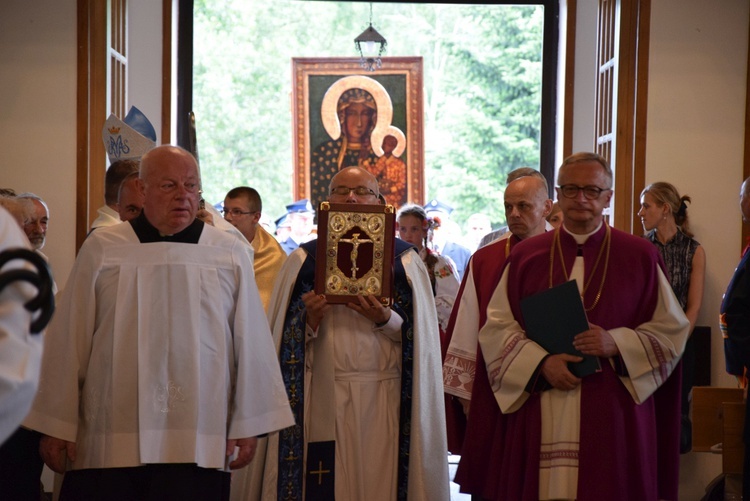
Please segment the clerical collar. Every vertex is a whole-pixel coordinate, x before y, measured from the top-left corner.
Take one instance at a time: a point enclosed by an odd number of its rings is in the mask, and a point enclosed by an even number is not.
[[[161,235],[158,229],[151,224],[146,217],[143,211],[138,217],[130,221],[130,223],[140,242],[141,243],[167,242],[186,243],[198,244],[204,225],[202,221],[196,219],[185,229],[172,235]]]
[[[602,219],[596,229],[591,232],[587,234],[575,234],[569,231],[565,228],[564,221],[561,229],[573,237],[577,243],[577,244],[582,245],[586,242],[589,237],[599,231],[603,223]]]

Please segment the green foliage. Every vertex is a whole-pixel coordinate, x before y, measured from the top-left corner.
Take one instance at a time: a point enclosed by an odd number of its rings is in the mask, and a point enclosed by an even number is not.
[[[495,226],[503,224],[502,197],[507,172],[524,164],[538,168],[541,107],[542,6],[523,6],[374,3],[373,24],[388,40],[387,56],[422,56],[424,60],[424,120],[426,199],[438,198],[455,207],[454,217],[461,226],[474,211],[489,214]],[[291,84],[291,57],[354,57],[353,38],[367,27],[370,6],[366,3],[283,0],[195,0],[194,102],[205,197],[211,203],[220,202],[228,190],[242,184],[256,187],[263,197],[265,213],[274,218],[284,213],[284,205],[292,201],[293,166]]]

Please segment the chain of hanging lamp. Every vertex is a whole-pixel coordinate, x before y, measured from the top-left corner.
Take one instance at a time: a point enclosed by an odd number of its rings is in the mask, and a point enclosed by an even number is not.
[[[355,38],[355,47],[360,56],[360,66],[367,71],[374,71],[382,67],[381,55],[386,51],[387,42],[385,38],[372,27],[372,3],[370,3],[370,11],[369,24],[368,28]],[[375,53],[377,48],[377,54]]]

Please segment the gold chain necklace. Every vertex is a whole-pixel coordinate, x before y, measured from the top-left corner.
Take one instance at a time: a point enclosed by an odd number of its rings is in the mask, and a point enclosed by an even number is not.
[[[584,306],[586,312],[592,311],[598,305],[606,278],[610,254],[611,238],[611,231],[609,226],[604,222],[606,228],[606,232],[604,240],[601,245],[597,258],[591,272],[588,280],[584,285],[581,297],[583,303],[585,295],[598,267],[606,248],[606,257],[600,285],[593,304],[587,308]],[[549,288],[553,287],[554,248],[557,248],[560,258],[564,278],[566,282],[570,279],[564,261],[560,240],[560,231],[559,227],[555,232],[552,244],[550,250],[550,259]]]

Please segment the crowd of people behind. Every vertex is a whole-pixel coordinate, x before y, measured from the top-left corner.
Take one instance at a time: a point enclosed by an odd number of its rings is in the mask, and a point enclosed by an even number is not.
[[[454,480],[475,499],[677,499],[679,454],[691,450],[692,332],[701,308],[706,256],[687,225],[689,198],[665,181],[644,188],[639,211],[645,239],[610,228],[604,213],[612,196],[612,173],[605,159],[593,153],[572,154],[560,166],[554,203],[545,177],[526,166],[509,173],[503,203],[507,226],[492,230],[488,214],[471,214],[464,231],[450,218],[453,208],[435,198],[424,205],[404,204],[396,213],[393,305],[366,294],[347,304],[333,304],[312,289],[316,271],[315,210],[307,198],[288,204],[284,215],[273,222],[264,214],[261,193],[249,186],[234,187],[216,206],[202,203],[200,170],[193,155],[178,146],[150,148],[141,158],[113,160],[105,178],[105,200],[79,253],[46,336],[39,391],[28,414],[0,437],[0,491],[12,499],[38,499],[42,463],[64,476],[60,499],[103,499],[115,489],[122,499],[395,499],[448,499],[447,452],[462,456]],[[524,299],[571,280],[575,281],[590,327],[574,336],[569,353],[548,353],[526,329]],[[51,213],[39,196],[1,189],[0,204],[40,255]],[[346,166],[331,177],[327,200],[333,203],[383,204],[378,179],[366,169]],[[722,307],[729,371],[742,377],[748,364],[737,325],[750,305],[738,291],[747,277],[734,277]],[[584,355],[597,358],[599,370],[579,378],[573,369]],[[750,203],[743,183],[743,217]]]
[[[489,214],[473,213],[467,219],[464,230],[452,219],[453,207],[436,199],[433,199],[421,208],[424,215],[423,223],[426,229],[425,240],[420,244],[415,246],[421,251],[427,249],[451,261],[460,280],[470,257],[476,250],[497,238],[507,231],[507,225],[493,230]],[[316,212],[308,199],[301,199],[286,205],[286,212],[280,217],[274,220],[264,215],[260,216],[259,223],[266,231],[275,236],[288,255],[301,244],[317,237]],[[555,229],[561,225],[563,216],[556,201],[550,213],[545,219]],[[414,210],[415,204],[409,203],[397,208],[401,211],[408,206]],[[532,168],[524,167],[516,171],[524,174]],[[223,211],[223,201],[215,205],[218,211]],[[397,238],[405,238],[398,228],[395,233]]]

